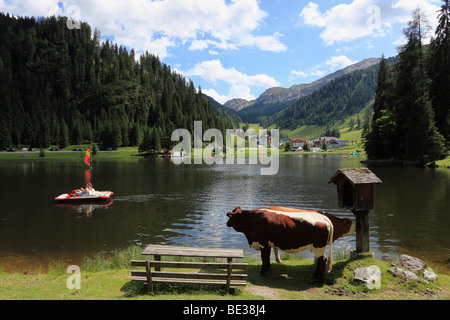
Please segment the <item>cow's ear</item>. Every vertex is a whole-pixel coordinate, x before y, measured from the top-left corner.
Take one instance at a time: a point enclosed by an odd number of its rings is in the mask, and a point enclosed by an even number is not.
[[[234,216],[232,215],[240,214],[242,211],[243,210],[239,207],[235,207],[233,210],[233,211],[227,213],[226,215],[229,217]]]

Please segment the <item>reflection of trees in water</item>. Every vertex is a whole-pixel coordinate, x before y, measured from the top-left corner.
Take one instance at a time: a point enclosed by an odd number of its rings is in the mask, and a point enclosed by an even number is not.
[[[450,219],[448,219],[448,205],[450,197],[450,171],[441,169],[401,168],[376,168],[377,175],[383,180],[383,184],[375,187],[375,209],[370,216],[372,228],[371,232],[381,251],[393,252],[392,247],[398,247],[397,251],[414,253],[419,257],[427,257],[431,260],[445,260],[443,256],[448,257],[448,252],[443,254],[442,249],[450,247],[450,240],[446,233],[450,228]]]

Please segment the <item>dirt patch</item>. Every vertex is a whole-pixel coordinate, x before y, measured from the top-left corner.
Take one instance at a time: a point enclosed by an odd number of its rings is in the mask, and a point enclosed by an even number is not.
[[[278,290],[270,288],[266,286],[249,285],[244,288],[244,290],[254,295],[259,296],[267,300],[281,300],[281,297],[278,291]]]

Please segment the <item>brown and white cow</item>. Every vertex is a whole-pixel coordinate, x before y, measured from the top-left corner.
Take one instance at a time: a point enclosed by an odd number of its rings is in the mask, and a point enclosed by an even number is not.
[[[290,253],[295,253],[300,252],[306,249],[310,249],[315,253],[316,268],[314,276],[319,278],[319,281],[323,282],[325,278],[325,270],[331,271],[332,251],[332,243],[337,239],[352,234],[355,229],[355,222],[346,218],[342,219],[321,211],[315,210],[298,209],[282,207],[270,207],[265,209],[243,210],[237,206],[233,211],[226,213],[229,218],[227,225],[242,233],[246,236],[249,246],[261,251],[262,266],[260,275],[264,275],[266,270],[270,269],[270,255],[271,247],[273,247],[277,262],[281,263],[279,256],[278,249]],[[329,243],[329,254],[327,259],[325,255],[325,248]]]

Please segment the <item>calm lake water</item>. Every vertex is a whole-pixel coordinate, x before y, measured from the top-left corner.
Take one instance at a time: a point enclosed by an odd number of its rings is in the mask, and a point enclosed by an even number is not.
[[[248,248],[244,235],[226,227],[226,213],[237,206],[247,209],[276,205],[325,210],[338,216],[354,218],[351,212],[338,206],[336,186],[327,182],[339,168],[363,166],[357,158],[342,159],[339,155],[292,155],[280,157],[280,169],[276,176],[260,176],[260,165],[175,165],[168,159],[134,157],[110,160],[96,160],[92,172],[92,181],[96,190],[114,190],[113,202],[106,206],[85,205],[81,206],[60,206],[53,201],[55,196],[83,186],[86,167],[82,160],[0,161],[0,263],[5,271],[22,271],[28,269],[45,269],[52,260],[73,264],[80,264],[84,256],[92,256],[99,252],[105,253],[132,245],[161,244],[237,248],[245,249],[245,255],[257,255],[256,251]],[[384,183],[375,187],[375,209],[370,212],[370,245],[377,258],[390,261],[403,252],[421,258],[448,274],[450,259],[450,209],[450,169],[390,168],[370,168]],[[334,242],[333,249],[334,253],[355,248],[355,235]],[[309,253],[302,253],[306,258],[313,258]]]

